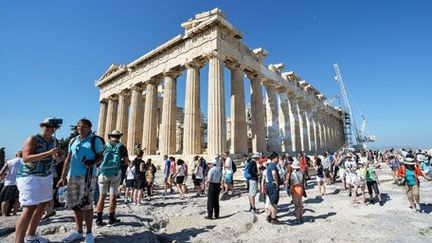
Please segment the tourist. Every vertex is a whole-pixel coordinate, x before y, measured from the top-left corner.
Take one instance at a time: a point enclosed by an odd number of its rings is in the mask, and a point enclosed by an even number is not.
[[[360,157],[357,168],[357,176],[354,182],[356,187],[360,189],[362,193],[362,204],[366,204],[365,193],[367,168],[366,165],[368,161],[367,157]],[[354,190],[355,193],[352,195],[353,199],[353,204],[357,203],[357,190]]]
[[[172,194],[172,187],[170,175],[171,171],[171,161],[172,160],[168,159],[168,155],[164,155],[163,158],[163,162],[164,170],[163,168],[164,182],[164,194],[162,195],[166,196],[167,195],[167,191],[169,188]]]
[[[247,166],[245,166],[245,175],[247,175],[248,193],[249,202],[250,206],[249,211],[252,211],[253,213],[257,213],[256,205],[256,201],[255,199],[257,194],[258,188],[258,169],[257,162],[253,159],[249,159],[245,153],[243,157],[247,162],[246,161]]]
[[[207,177],[209,169],[210,169],[206,161],[203,157],[200,157],[199,162],[200,160],[200,164],[203,169],[203,177],[202,190],[202,194],[205,195],[206,187],[205,178]]]
[[[109,140],[106,144],[106,148],[104,152],[104,157],[100,167],[100,173],[98,180],[100,194],[97,206],[97,216],[96,225],[100,227],[105,225],[102,219],[103,211],[107,192],[110,194],[109,207],[109,217],[108,226],[113,226],[121,222],[120,219],[115,218],[115,213],[117,201],[118,187],[119,189],[121,178],[121,164],[125,163],[129,164],[128,152],[126,146],[120,143],[120,139],[123,133],[117,130],[113,130],[108,136]]]
[[[306,197],[306,191],[305,193],[306,183],[305,176],[303,172],[301,171],[299,162],[295,159],[293,163],[291,166],[293,170],[292,171],[288,176],[287,184],[289,189],[289,193],[292,197],[295,208],[295,212],[297,223],[299,224],[303,223],[303,199],[302,201],[303,196]]]
[[[90,120],[84,118],[77,121],[77,130],[78,136],[72,139],[69,143],[68,150],[60,180],[57,184],[59,187],[67,184],[66,204],[69,209],[73,210],[75,222],[75,230],[63,240],[66,242],[70,242],[83,239],[83,219],[86,224],[86,233],[85,238],[86,242],[93,242],[94,238],[92,232],[93,210],[93,206],[92,202],[96,185],[96,166],[103,158],[104,143],[102,139],[96,136],[91,133],[92,124]]]
[[[337,166],[339,173],[339,177],[342,183],[342,186],[344,190],[348,190],[347,183],[347,172],[345,167],[345,163],[347,160],[347,159],[343,153],[340,153],[336,159],[335,164],[335,169]],[[335,173],[333,178],[335,179],[336,175]]]
[[[373,191],[378,199],[380,207],[381,206],[383,206],[383,202],[378,186],[380,183],[379,179],[376,173],[374,165],[368,161],[366,164],[366,169],[367,167],[366,174],[366,183],[370,200],[370,201],[373,205],[375,203],[375,199],[373,197]]]
[[[125,199],[125,203],[128,203],[132,201],[134,193],[135,183],[135,173],[136,175],[135,167],[132,161],[131,161],[128,166],[126,170],[126,182]],[[130,196],[130,201],[129,199]]]
[[[204,170],[204,168],[202,167],[198,156],[195,156],[194,161],[194,171],[192,177],[194,184],[196,192],[197,191],[196,195],[197,197],[201,196],[201,195],[203,191]]]
[[[319,196],[323,196],[326,194],[326,190],[324,168],[323,164],[321,163],[321,159],[318,157],[317,157],[314,165],[316,172],[316,180],[318,188],[318,194]]]
[[[305,180],[308,180],[309,178],[308,168],[309,166],[309,158],[304,152],[300,152],[298,155],[298,159],[300,164],[300,170],[303,172],[305,176]]]
[[[280,178],[279,173],[277,167],[277,165],[279,161],[279,157],[277,153],[273,152],[270,156],[270,163],[268,163],[265,176],[266,178],[266,194],[269,198],[270,202],[269,211],[267,217],[267,221],[273,223],[279,223],[278,219],[277,218],[277,207],[279,200],[279,188]]]
[[[413,155],[409,153],[405,159],[398,172],[399,177],[403,178],[404,183],[407,196],[410,205],[409,207],[419,212],[421,211],[420,202],[420,183],[419,176],[422,176],[429,180],[430,179],[425,173],[421,171],[420,167],[415,163]]]
[[[329,184],[332,182],[331,177],[332,179],[332,173],[333,169],[334,159],[333,155],[329,154],[329,152],[325,152],[324,155],[324,159],[322,162],[323,169],[324,173],[325,183]]]
[[[205,218],[210,220],[214,218],[218,220],[220,211],[219,213],[220,208],[219,201],[219,195],[221,187],[222,173],[220,169],[217,165],[217,161],[216,160],[212,160],[208,162],[210,169],[206,178],[206,183],[208,187],[207,208],[207,215]]]
[[[179,191],[180,197],[181,199],[185,199],[185,187],[184,182],[185,184],[186,168],[185,163],[182,159],[178,159],[177,162],[177,167],[176,172],[174,175],[175,180],[176,184],[178,193]]]
[[[19,193],[18,189],[16,185],[16,179],[18,170],[22,163],[22,151],[18,151],[15,156],[15,158],[7,161],[6,162],[0,172],[0,180],[4,180],[4,186],[1,190],[0,197],[1,208],[1,212],[3,216],[9,216],[9,209],[13,207],[14,208],[13,215],[15,216],[19,207]]]
[[[228,152],[226,152],[222,154],[223,170],[223,189],[224,187],[223,194],[229,193],[227,194],[232,195],[234,190],[234,186],[233,175],[234,174],[233,163],[232,159],[230,158]]]
[[[60,160],[60,151],[57,146],[58,142],[54,135],[56,131],[62,124],[62,119],[46,118],[40,124],[41,130],[39,134],[29,137],[24,143],[22,152],[23,160],[18,169],[16,182],[19,193],[19,201],[24,210],[16,223],[16,231],[15,241],[19,243],[26,242],[47,242],[47,240],[35,234],[38,225],[45,210],[47,203],[52,200],[52,194],[53,180],[51,174],[51,167],[55,160]]]
[[[144,161],[142,160],[143,154],[143,150],[140,149],[136,151],[136,156],[133,162],[135,169],[135,184],[134,201],[134,205],[138,206],[142,203],[141,202],[143,191],[146,185],[145,173],[144,166]]]
[[[149,158],[146,163],[145,166],[145,174],[146,182],[147,192],[146,196],[148,201],[152,200],[151,199],[154,182],[155,175],[157,170],[155,166],[152,163],[152,162],[151,158]]]
[[[349,191],[348,196],[351,197],[354,190],[354,194],[358,193],[357,192],[357,186],[356,182],[357,178],[357,164],[354,159],[352,154],[350,153],[349,152],[346,156],[345,165],[346,173],[346,180],[347,186]],[[355,194],[353,198],[354,199],[355,198]],[[353,201],[352,203],[354,203],[354,200]]]
[[[177,164],[175,158],[171,156],[172,157],[169,157],[170,164],[169,177],[170,192],[171,194],[175,192],[174,189],[175,187],[176,189],[175,183],[175,177],[177,166]]]

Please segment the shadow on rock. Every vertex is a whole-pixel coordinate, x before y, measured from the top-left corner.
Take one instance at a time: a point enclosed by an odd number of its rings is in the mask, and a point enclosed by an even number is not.
[[[170,234],[162,233],[164,234],[157,235],[157,239],[162,243],[175,241],[180,242],[184,242],[188,241],[192,238],[193,238],[202,233],[208,232],[210,230],[216,227],[215,225],[209,225],[204,228],[200,228],[200,229],[195,228],[185,229],[179,232]]]

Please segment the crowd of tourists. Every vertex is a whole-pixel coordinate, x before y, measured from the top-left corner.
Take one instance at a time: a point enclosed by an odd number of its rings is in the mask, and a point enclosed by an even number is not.
[[[95,227],[111,227],[121,223],[120,219],[116,217],[116,209],[120,195],[124,195],[124,203],[139,206],[146,200],[150,201],[155,193],[155,178],[158,169],[150,158],[144,159],[142,149],[136,149],[134,159],[130,162],[128,149],[120,141],[122,134],[118,129],[108,133],[108,142],[93,133],[91,121],[84,118],[79,120],[76,125],[78,135],[70,140],[66,152],[60,149],[54,134],[61,125],[61,119],[47,118],[40,123],[40,133],[30,137],[24,142],[23,150],[18,152],[15,159],[10,160],[1,168],[0,175],[2,181],[0,197],[2,215],[7,216],[22,210],[16,223],[15,242],[48,242],[35,233],[41,219],[48,219],[56,215],[55,208],[62,207],[73,211],[75,228],[63,241],[68,242],[83,240],[94,243],[93,228],[93,220],[95,216]],[[318,197],[327,196],[327,185],[341,182],[341,187],[350,198],[352,204],[375,204],[384,205],[385,201],[379,188],[381,183],[377,171],[385,164],[391,168],[394,184],[404,187],[410,208],[418,212],[422,211],[420,203],[420,177],[430,181],[432,176],[431,154],[421,150],[351,151],[345,149],[333,153],[327,152],[320,155],[309,156],[304,153],[293,154],[289,153],[279,154],[275,152],[256,155],[242,155],[241,163],[244,167],[243,174],[235,177],[246,180],[248,211],[255,214],[260,213],[256,205],[263,201],[265,218],[269,223],[280,224],[278,217],[278,205],[280,201],[280,193],[287,193],[295,209],[295,222],[299,224],[303,223],[303,201],[308,185],[316,185]],[[220,218],[220,199],[236,194],[234,183],[234,176],[237,171],[237,165],[227,152],[208,160],[196,155],[190,163],[164,154],[161,168],[163,197],[176,193],[181,201],[187,199],[189,192],[193,190],[193,197],[207,197],[207,212],[206,219],[212,220]],[[105,201],[108,201],[108,220],[104,219]],[[188,181],[192,179],[193,189],[187,187]]]

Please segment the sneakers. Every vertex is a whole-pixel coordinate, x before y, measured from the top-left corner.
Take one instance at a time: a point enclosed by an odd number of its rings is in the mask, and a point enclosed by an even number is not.
[[[76,241],[81,240],[84,238],[82,234],[77,231],[73,231],[70,235],[63,239],[63,242],[72,242]]]
[[[101,221],[96,221],[96,228],[99,228],[107,225],[105,222]]]
[[[113,226],[114,226],[120,223],[122,221],[120,219],[114,218],[113,220],[109,220],[108,224],[106,225],[110,227]]]
[[[85,242],[88,243],[94,243],[94,237],[92,233],[87,233],[85,237]]]
[[[24,243],[47,243],[48,241],[48,240],[37,235],[33,235],[35,236],[26,237],[24,240]]]

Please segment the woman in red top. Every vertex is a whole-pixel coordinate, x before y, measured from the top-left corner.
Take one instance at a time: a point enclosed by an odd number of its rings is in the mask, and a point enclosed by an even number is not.
[[[420,181],[418,177],[422,176],[428,180],[431,180],[425,173],[421,171],[420,167],[415,163],[414,158],[410,157],[406,157],[403,165],[399,168],[398,173],[398,177],[402,179],[405,187],[408,200],[410,204],[410,208],[414,209],[417,211],[421,211],[420,204]]]

